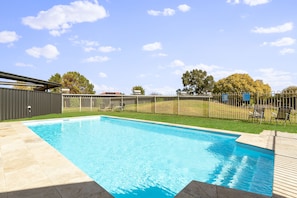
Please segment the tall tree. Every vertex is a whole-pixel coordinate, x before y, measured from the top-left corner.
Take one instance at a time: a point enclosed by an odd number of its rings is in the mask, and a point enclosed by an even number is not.
[[[282,90],[282,93],[297,93],[297,86],[290,86]]]
[[[141,95],[145,95],[145,91],[143,87],[139,85],[132,87],[132,91],[133,95],[135,92],[135,90],[139,90]]]
[[[261,94],[265,93],[269,93],[271,92],[271,88],[268,84],[264,84],[261,80],[257,80],[255,81],[247,74],[241,74],[237,73],[231,75],[216,82],[214,86],[214,93],[229,93],[227,92],[236,93],[248,92],[253,93],[261,93]]]
[[[254,82],[254,86],[256,90],[256,93],[261,94],[269,94],[270,96],[271,92],[271,88],[268,84],[264,84],[262,80],[255,80]]]
[[[57,74],[52,75],[48,81],[60,84],[62,84],[62,78],[60,74],[59,73],[55,73]],[[51,89],[51,92],[56,93],[60,93],[60,88],[58,87],[59,88],[55,88]]]
[[[33,86],[30,86],[28,83],[20,81],[16,81],[16,84],[14,85],[13,86],[14,89],[25,90],[33,90]]]
[[[57,73],[51,76],[51,77],[49,80],[49,81],[58,83],[62,84],[62,88],[67,88],[71,91],[68,92],[71,94],[93,94],[95,93],[94,89],[94,85],[90,83],[88,79],[79,73],[77,72],[72,71],[65,73],[61,78],[61,75]],[[53,88],[52,92],[60,92],[58,89],[54,90]]]
[[[207,75],[207,72],[202,70],[195,69],[191,71],[187,71],[183,74],[182,79],[183,87],[184,85],[183,91],[185,91],[189,94],[203,94],[213,90],[214,83],[214,79],[213,76],[209,75]]]

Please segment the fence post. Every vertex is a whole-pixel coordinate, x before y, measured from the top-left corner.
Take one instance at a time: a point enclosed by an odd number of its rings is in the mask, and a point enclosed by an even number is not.
[[[124,105],[123,94],[121,97],[121,102],[120,107],[121,105],[122,110],[124,110],[125,104]]]
[[[136,112],[138,112],[138,96],[136,96]]]
[[[63,114],[64,108],[64,96],[65,95],[61,94],[62,99],[62,103],[61,108]]]
[[[90,98],[90,110],[93,111],[92,108],[93,107],[92,102],[92,95]]]
[[[209,119],[210,115],[210,95],[208,98],[208,116],[207,116]]]
[[[109,98],[109,106],[111,110],[112,108],[112,101],[110,96]]]
[[[154,96],[154,113],[158,112],[156,110],[156,105],[157,107],[156,103],[157,99],[156,101],[156,96]]]
[[[177,115],[181,114],[180,113],[180,106],[179,95],[177,95]]]
[[[79,97],[80,101],[80,113],[81,111],[81,96]]]

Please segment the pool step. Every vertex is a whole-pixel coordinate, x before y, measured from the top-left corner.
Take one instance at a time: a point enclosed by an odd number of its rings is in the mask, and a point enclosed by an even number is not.
[[[228,182],[228,187],[233,188],[235,186],[236,186],[237,183],[241,175],[244,170],[244,169],[247,165],[248,158],[247,156],[243,156],[240,164],[236,169],[236,171],[229,183]]]
[[[236,156],[232,155],[231,155],[228,160],[228,163],[224,164],[225,165],[220,166],[220,170],[215,172],[217,172],[217,173],[213,179],[211,179],[211,181],[209,183],[217,185],[223,185],[223,182],[224,184],[226,180],[228,181],[230,180],[226,178],[230,176],[230,174],[229,173],[232,168],[233,170],[233,162],[236,161]]]
[[[229,162],[225,164],[225,165],[221,167],[221,170],[216,176],[210,183],[217,185],[232,187],[236,186],[237,181],[238,182],[240,175],[241,177],[242,172],[247,165],[248,159],[248,157],[246,156],[239,158],[232,155],[228,160]],[[239,160],[239,164],[238,162]]]
[[[267,160],[263,157],[259,157],[257,161],[257,166],[256,164],[257,169],[255,170],[251,185],[249,189],[251,190],[249,191],[256,192],[254,191],[261,192],[263,187],[258,185],[260,183],[267,182],[267,184],[272,183],[272,181],[268,180],[267,181],[266,175],[263,170],[266,170],[267,168],[267,164],[266,166]],[[264,177],[264,181],[263,179]]]

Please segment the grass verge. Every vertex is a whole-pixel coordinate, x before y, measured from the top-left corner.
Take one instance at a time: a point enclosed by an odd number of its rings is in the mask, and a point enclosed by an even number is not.
[[[141,113],[125,111],[121,112],[73,112],[58,114],[53,114],[38,116],[30,118],[20,119],[16,121],[47,119],[69,117],[85,116],[96,115],[107,115],[121,117],[154,121],[170,123],[201,127],[227,130],[240,132],[253,133],[257,134],[265,130],[273,130],[280,131],[284,132],[297,133],[297,125],[288,123],[287,123],[286,127],[283,123],[264,123],[260,124],[257,122],[252,122],[240,120],[232,120],[220,119],[206,118],[194,116],[172,115],[163,114]]]

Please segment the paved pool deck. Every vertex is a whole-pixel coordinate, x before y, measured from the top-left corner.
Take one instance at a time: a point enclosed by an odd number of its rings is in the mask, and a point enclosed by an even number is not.
[[[112,197],[108,192],[63,156],[47,143],[34,133],[21,122],[0,122],[0,198],[37,198],[41,197],[46,198],[73,198],[98,197],[107,198]],[[275,151],[275,163],[273,193],[273,198],[297,197],[297,134],[293,134],[273,131],[263,131],[260,135],[244,134],[236,141],[244,143],[252,143],[256,146],[273,150]],[[178,198],[188,198],[207,197],[211,198],[222,197],[266,197],[264,196],[212,185],[202,183],[193,181],[175,196]]]

